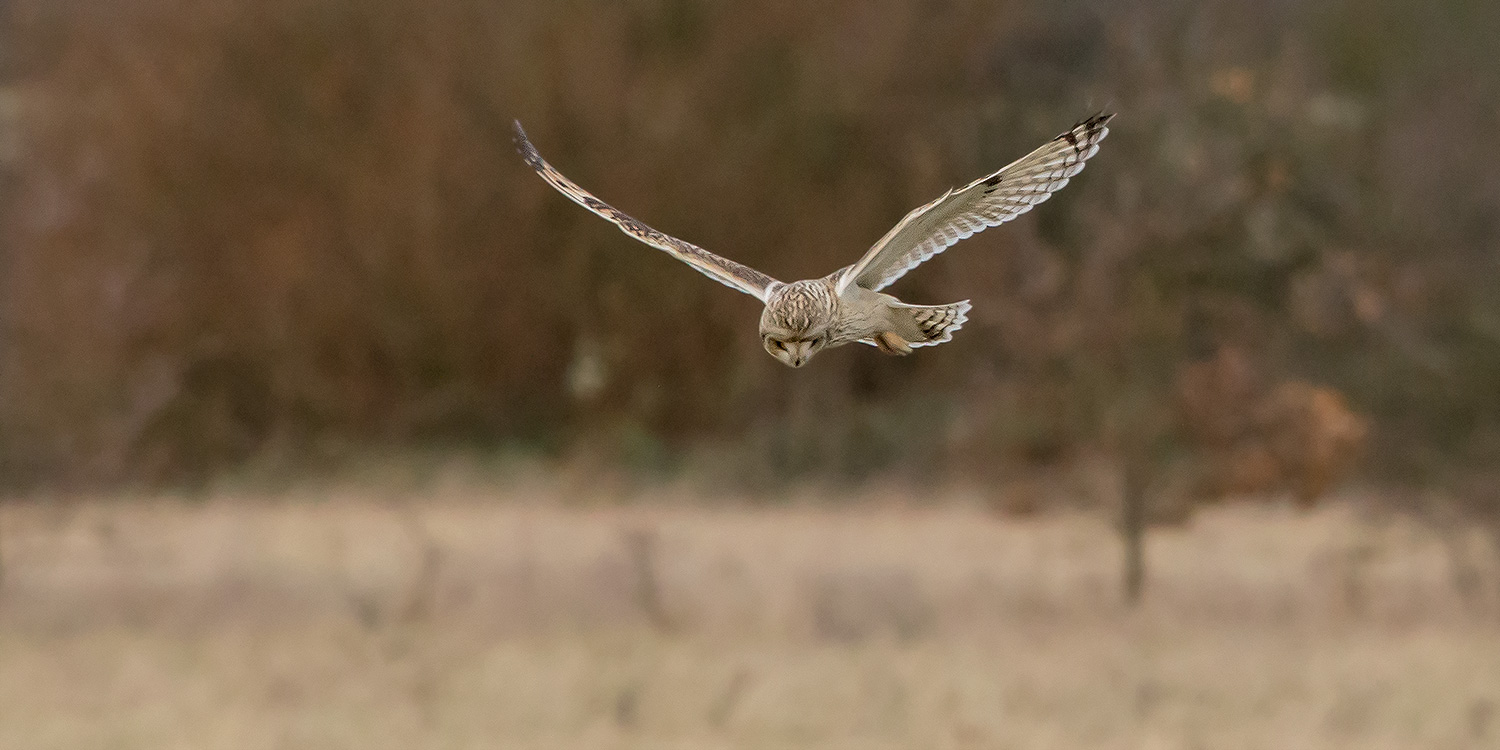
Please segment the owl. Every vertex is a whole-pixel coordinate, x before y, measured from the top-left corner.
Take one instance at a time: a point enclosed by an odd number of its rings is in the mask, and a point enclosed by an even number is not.
[[[824,277],[787,283],[654,229],[596,198],[549,165],[527,138],[519,122],[515,123],[515,142],[522,157],[546,182],[571,200],[618,226],[623,232],[682,261],[711,278],[763,301],[764,305],[758,326],[765,351],[789,367],[800,368],[823,350],[855,342],[871,345],[890,355],[908,355],[916,348],[947,343],[966,321],[971,306],[968,300],[942,305],[913,305],[881,292],[907,272],[961,240],[1023,214],[1065,186],[1098,150],[1113,115],[1104,113],[1090,117],[1015,162],[911,211],[857,261]]]

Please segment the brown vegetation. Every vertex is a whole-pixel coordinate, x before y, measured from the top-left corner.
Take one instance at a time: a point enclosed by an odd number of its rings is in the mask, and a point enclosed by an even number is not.
[[[16,0],[5,11],[4,101],[18,128],[3,198],[7,226],[0,261],[0,475],[6,483],[206,480],[236,466],[315,470],[367,450],[458,443],[591,461],[602,474],[700,469],[725,489],[764,489],[807,477],[1011,478],[1140,439],[1156,461],[1156,415],[1174,414],[1173,374],[1191,363],[1198,327],[1212,339],[1244,345],[1270,402],[1233,402],[1248,426],[1220,440],[1214,492],[1283,480],[1310,497],[1340,475],[1364,414],[1374,479],[1424,485],[1492,463],[1500,448],[1500,295],[1494,125],[1496,5],[1472,0],[1215,4],[968,1],[932,4],[635,1],[621,4],[384,0],[162,0],[73,3]],[[567,173],[650,223],[786,279],[820,274],[849,261],[911,207],[1022,152],[1101,105],[1122,113],[1101,157],[1056,201],[927,264],[900,292],[913,299],[974,298],[974,316],[955,343],[897,363],[850,349],[797,374],[782,371],[753,342],[754,301],[722,290],[557,199],[515,160],[506,129],[517,116]]]

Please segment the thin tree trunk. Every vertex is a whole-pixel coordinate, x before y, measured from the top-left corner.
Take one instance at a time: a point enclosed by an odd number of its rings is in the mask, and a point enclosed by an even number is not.
[[[1143,599],[1146,573],[1145,542],[1147,527],[1147,468],[1145,459],[1128,450],[1122,458],[1122,492],[1121,513],[1119,527],[1123,544],[1123,597],[1127,607],[1135,608]]]

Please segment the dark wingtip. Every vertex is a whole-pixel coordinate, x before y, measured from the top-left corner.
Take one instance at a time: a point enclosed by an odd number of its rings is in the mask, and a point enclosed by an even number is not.
[[[1058,136],[1055,140],[1065,140],[1075,148],[1081,148],[1079,135],[1082,135],[1085,142],[1106,126],[1109,121],[1114,117],[1116,113],[1100,110],[1100,111],[1081,120],[1068,130]]]
[[[1079,127],[1085,127],[1091,130],[1107,124],[1117,113],[1101,110],[1090,116],[1085,118],[1075,125],[1075,129]]]
[[[513,142],[517,145],[518,149],[524,150],[524,147],[529,144],[529,140],[519,120],[513,120]]]
[[[539,154],[529,140],[519,120],[513,120],[514,137],[513,141],[518,152],[526,163],[536,169],[540,169],[541,159]]]

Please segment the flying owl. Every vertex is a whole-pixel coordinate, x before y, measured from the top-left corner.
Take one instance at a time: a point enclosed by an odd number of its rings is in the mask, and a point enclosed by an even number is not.
[[[910,212],[856,262],[825,277],[784,283],[765,274],[655,230],[593,196],[549,165],[527,138],[519,122],[515,123],[516,144],[523,159],[549,184],[575,202],[618,226],[625,234],[668,253],[715,280],[753,296],[764,302],[759,328],[764,348],[780,362],[798,369],[820,351],[852,342],[874,345],[887,354],[908,355],[914,348],[946,343],[968,318],[969,300],[934,306],[908,304],[880,291],[918,265],[963,239],[1023,214],[1065,186],[1081,170],[1109,132],[1107,126],[1114,114],[1100,114],[1086,119],[1019,160]]]

